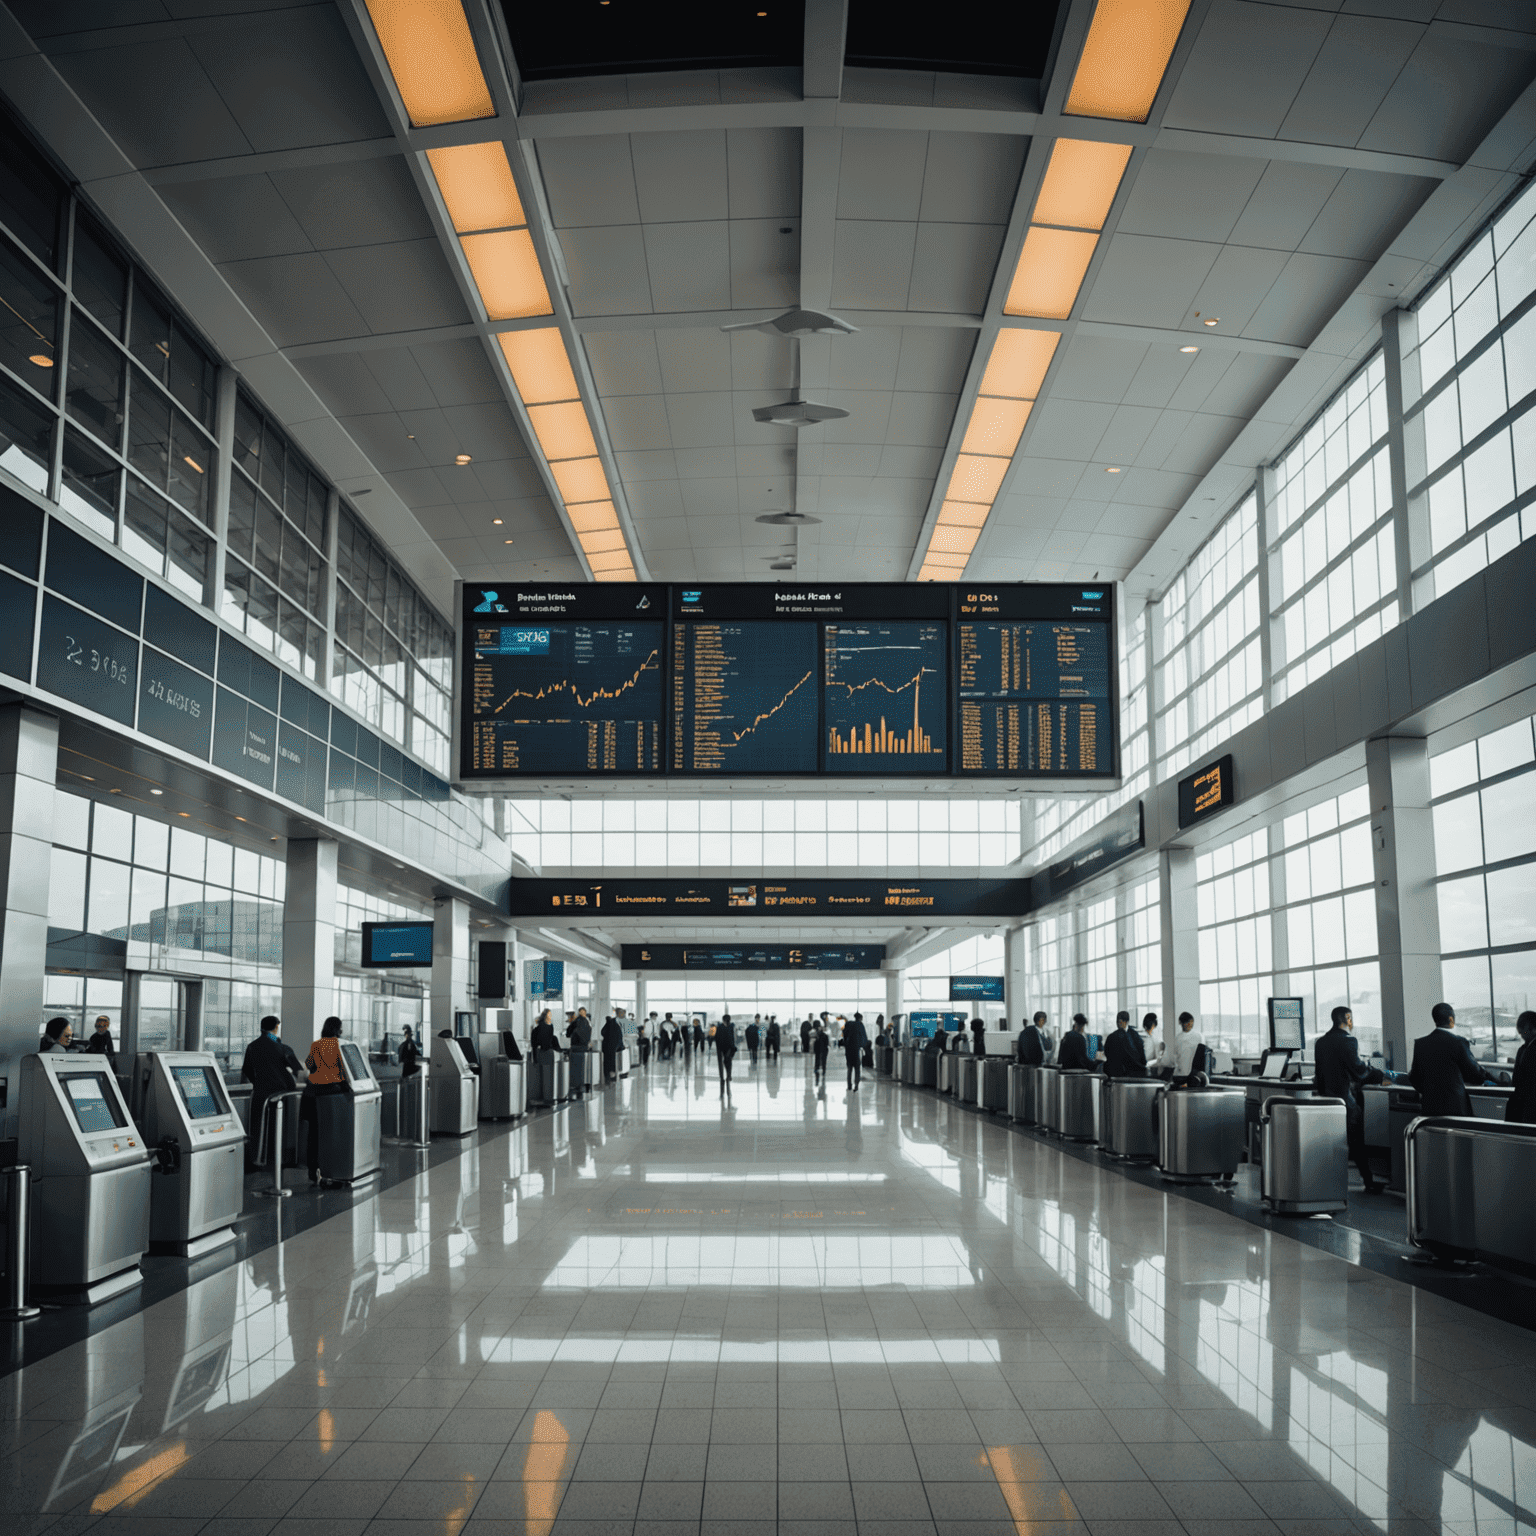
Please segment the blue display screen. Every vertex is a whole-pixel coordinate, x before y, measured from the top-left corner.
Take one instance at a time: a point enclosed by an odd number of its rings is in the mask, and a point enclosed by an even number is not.
[[[411,923],[380,923],[363,924],[362,966],[377,968],[430,966],[432,962],[433,925],[429,922]]]
[[[949,997],[951,1001],[965,1000],[1004,1001],[1004,978],[981,976],[951,976],[949,986]]]

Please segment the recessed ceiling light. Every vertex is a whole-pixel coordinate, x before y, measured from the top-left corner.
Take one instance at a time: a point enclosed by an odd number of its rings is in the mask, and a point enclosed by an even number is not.
[[[1185,345],[1178,350],[1182,353],[1187,354],[1197,353],[1200,349],[1195,345]]]
[[[504,520],[500,518],[492,519],[493,525],[500,526],[503,524]]]
[[[1112,467],[1106,467],[1106,473],[1113,474],[1118,474],[1122,472],[1120,467],[1110,466]]]
[[[151,788],[150,793],[155,796],[160,796],[164,793],[162,789],[158,788]]]
[[[108,793],[115,794],[123,793],[119,787],[111,787]]]
[[[189,455],[184,455],[183,461],[200,474],[205,472],[202,466],[198,463]]]
[[[177,813],[179,817],[190,819],[190,813],[183,811]]]
[[[87,782],[95,782],[93,776],[80,774],[79,777],[80,777]]]
[[[28,361],[39,367],[48,368],[55,366],[54,359],[46,354],[42,353],[37,353],[29,356]]]
[[[1205,327],[1215,327],[1219,322],[1219,317],[1206,317],[1202,322]]]
[[[504,544],[509,545],[513,544],[514,540],[509,538],[504,540]]]
[[[471,455],[462,453],[455,456],[454,462],[458,465],[468,465],[472,460]]]

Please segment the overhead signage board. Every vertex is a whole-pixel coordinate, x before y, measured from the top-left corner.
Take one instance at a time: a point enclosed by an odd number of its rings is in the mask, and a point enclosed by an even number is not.
[[[598,881],[540,878],[514,879],[509,882],[509,914],[516,917],[616,917],[644,919],[666,917],[746,917],[819,918],[937,916],[1018,916],[1029,909],[1030,882],[1025,879],[933,879],[901,880],[768,877],[760,880],[621,879]]]
[[[1031,877],[1033,904],[1038,907],[1085,883],[1141,851],[1145,844],[1143,806],[1139,800],[1112,814],[1089,844]]]
[[[1179,826],[1184,829],[1217,813],[1235,801],[1234,756],[1228,754],[1178,782]]]
[[[885,957],[884,945],[837,945],[806,943],[732,946],[665,944],[623,944],[621,951],[622,970],[707,971],[762,970],[865,971],[880,969]]]
[[[733,779],[833,776],[932,779],[1107,779],[1118,772],[1114,585],[798,583],[544,585],[509,582],[465,585],[461,616],[461,778],[465,781],[644,778]]]
[[[1004,1000],[1004,978],[1000,976],[951,976],[949,980],[949,1001],[971,1000],[1000,1002]]]

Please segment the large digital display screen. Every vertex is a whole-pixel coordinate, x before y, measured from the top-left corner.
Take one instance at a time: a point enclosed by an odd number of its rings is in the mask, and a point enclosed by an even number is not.
[[[228,1113],[221,1089],[215,1086],[212,1069],[205,1066],[176,1065],[170,1068],[171,1075],[189,1117],[194,1120],[215,1118]]]
[[[1004,978],[1000,976],[951,976],[949,980],[949,1001],[969,1000],[990,1001],[1004,1001]]]
[[[87,1134],[124,1128],[125,1122],[118,1109],[115,1097],[108,1091],[106,1075],[102,1071],[60,1074],[60,1081],[81,1132]]]
[[[885,958],[884,945],[836,945],[809,943],[793,945],[782,944],[727,946],[667,944],[621,945],[621,968],[625,970],[836,970],[840,971],[879,970]]]
[[[849,777],[958,779],[1107,778],[1118,772],[1114,586],[834,583],[677,585],[633,584],[553,586],[512,583],[464,587],[460,765],[462,779]]]
[[[764,916],[783,918],[929,914],[943,916],[1010,916],[1030,911],[1029,879],[941,879],[791,878],[769,877],[759,880],[618,879],[598,882],[552,878],[513,878],[509,883],[509,916],[587,918],[597,914],[639,917]]]
[[[426,967],[432,965],[433,924],[429,922],[412,923],[365,922],[362,927],[361,965],[368,968]]]

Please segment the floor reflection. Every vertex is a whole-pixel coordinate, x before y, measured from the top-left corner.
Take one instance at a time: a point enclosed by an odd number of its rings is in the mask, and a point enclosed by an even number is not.
[[[1132,1530],[1335,1530],[1513,1536],[1536,1519],[1536,1336],[1190,1201],[1141,1186],[932,1095],[870,1081],[856,1094],[810,1082],[796,1059],[752,1071],[741,1058],[728,1095],[712,1073],[678,1060],[524,1126],[488,1128],[447,1160],[0,1383],[0,1514],[26,1536],[64,1515],[132,1530],[189,1532],[239,1521],[410,1521],[414,1531],[647,1529],[733,1530],[744,1523],[905,1522],[901,1536],[960,1529],[1097,1536],[1101,1521]]]

